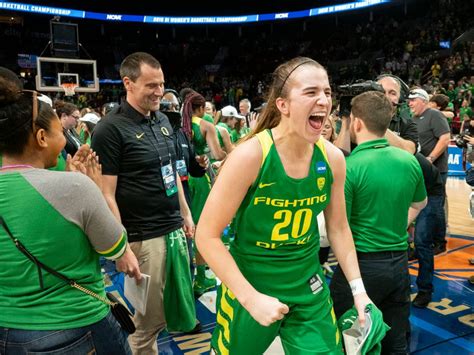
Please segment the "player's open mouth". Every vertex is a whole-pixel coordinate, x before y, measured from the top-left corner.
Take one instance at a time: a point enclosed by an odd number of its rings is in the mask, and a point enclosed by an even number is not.
[[[322,127],[323,122],[326,117],[326,113],[324,112],[317,112],[319,113],[314,113],[310,115],[309,120],[309,122],[312,128],[316,130],[320,130]]]

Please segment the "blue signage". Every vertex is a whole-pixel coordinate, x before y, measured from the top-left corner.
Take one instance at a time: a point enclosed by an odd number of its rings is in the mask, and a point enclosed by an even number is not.
[[[458,147],[454,145],[450,145],[449,147],[448,145],[448,176],[465,176],[465,172],[463,168],[463,150]],[[466,169],[468,169],[470,165],[471,164],[467,164]]]
[[[174,17],[155,15],[136,15],[109,13],[104,13],[88,12],[80,10],[60,8],[45,6],[4,1],[0,1],[0,9],[7,10],[50,15],[98,20],[104,21],[127,22],[135,22],[182,25],[187,24],[224,24],[247,23],[266,21],[284,20],[330,14],[339,12],[359,9],[390,2],[392,0],[360,0],[360,1],[299,11],[279,13],[261,14],[234,16],[213,16],[191,17]]]

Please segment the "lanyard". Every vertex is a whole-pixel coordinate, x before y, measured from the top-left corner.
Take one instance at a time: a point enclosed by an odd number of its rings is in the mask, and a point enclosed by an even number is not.
[[[155,122],[155,117],[152,118],[147,118],[147,122],[150,129],[153,135],[154,139],[154,141],[152,138],[152,144],[156,151],[160,162],[160,166],[163,166],[163,159],[160,154],[159,147],[159,136],[158,138],[155,131],[153,128],[154,124],[157,124],[160,128],[161,138],[164,140],[167,150],[170,165],[172,160],[171,151],[167,141],[167,137],[169,137],[169,133],[166,127],[160,125],[159,122]]]

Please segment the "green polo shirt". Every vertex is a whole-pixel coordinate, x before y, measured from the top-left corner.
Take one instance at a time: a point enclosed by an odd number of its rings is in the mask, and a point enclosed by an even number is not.
[[[425,199],[426,195],[422,171],[415,157],[402,149],[391,147],[386,139],[378,139],[359,144],[347,159],[347,173],[345,187],[346,204],[348,219],[357,251],[362,252],[401,251],[406,250],[408,246],[407,224],[408,210],[412,202],[419,202]]]

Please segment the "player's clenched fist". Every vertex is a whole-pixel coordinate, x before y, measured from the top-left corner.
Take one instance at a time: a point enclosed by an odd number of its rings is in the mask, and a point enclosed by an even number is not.
[[[289,307],[285,304],[281,303],[277,298],[271,297],[257,292],[256,295],[249,300],[248,304],[244,305],[244,306],[254,319],[260,324],[264,326],[269,326],[273,323],[279,320],[283,319],[284,315],[289,312]]]

